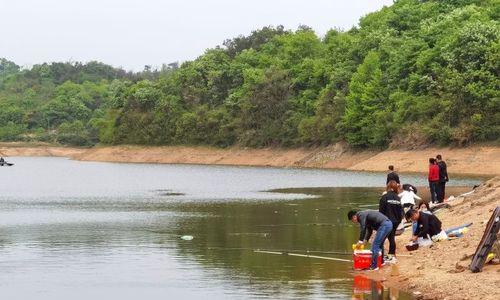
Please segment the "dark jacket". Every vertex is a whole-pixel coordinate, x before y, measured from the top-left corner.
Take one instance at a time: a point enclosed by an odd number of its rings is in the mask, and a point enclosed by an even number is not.
[[[357,219],[360,225],[360,233],[359,240],[361,241],[365,240],[369,240],[373,231],[378,229],[382,223],[389,220],[386,216],[379,212],[374,210],[367,210],[356,213]]]
[[[449,180],[447,170],[447,166],[445,162],[444,161],[440,161],[439,163],[438,161],[439,173],[439,181],[442,182],[446,182]]]
[[[404,212],[401,203],[399,196],[394,191],[389,191],[380,198],[379,205],[379,212],[383,214],[389,218],[393,223],[400,223],[403,217]]]
[[[427,234],[431,237],[435,235],[440,233],[442,230],[442,226],[441,222],[435,215],[431,214],[424,213],[420,213],[419,218],[417,221],[417,231],[416,235],[420,237],[427,238]]]
[[[393,171],[387,174],[387,176],[386,185],[387,183],[388,185],[389,181],[393,180],[397,182],[399,184],[400,184],[400,180],[398,174],[395,172]]]

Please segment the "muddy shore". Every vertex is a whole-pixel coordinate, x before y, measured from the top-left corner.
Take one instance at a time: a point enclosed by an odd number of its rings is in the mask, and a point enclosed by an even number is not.
[[[410,238],[411,234],[409,230],[397,238],[398,247],[396,252],[400,255],[397,264],[383,267],[380,271],[360,272],[369,278],[382,281],[385,286],[402,290],[414,295],[416,299],[497,299],[500,292],[500,265],[485,265],[481,273],[472,273],[468,268],[474,253],[483,235],[487,223],[495,207],[500,206],[500,177],[496,177],[485,182],[471,194],[448,202],[452,208],[441,210],[436,214],[441,221],[444,229],[469,223],[473,223],[468,232],[461,238],[435,243],[430,247],[426,247],[410,252],[406,250],[404,246]]]
[[[448,164],[448,170],[449,174],[479,175],[492,177],[500,174],[500,147],[488,146],[476,146],[465,148],[429,148],[418,150],[353,151],[340,144],[319,148],[278,149],[274,148],[253,149],[236,147],[224,149],[205,147],[169,146],[163,147],[119,146],[84,148],[74,148],[45,145],[27,145],[12,143],[0,144],[0,154],[4,156],[57,156],[86,161],[126,162],[141,163],[169,163],[202,164],[257,166],[342,169],[360,171],[385,171],[390,164],[394,165],[398,172],[427,172],[428,158],[441,153]]]

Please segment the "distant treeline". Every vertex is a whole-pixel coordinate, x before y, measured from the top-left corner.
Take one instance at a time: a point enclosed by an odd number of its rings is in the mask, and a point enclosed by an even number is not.
[[[484,141],[498,141],[500,136],[500,6],[497,0],[448,0],[434,1],[398,0],[393,5],[363,17],[358,26],[346,31],[332,29],[320,39],[310,27],[302,26],[293,32],[282,27],[265,27],[250,34],[227,40],[219,47],[208,50],[194,61],[163,66],[160,71],[147,66],[143,72],[132,73],[97,62],[40,64],[26,70],[5,59],[0,59],[0,141],[43,141],[74,145],[120,144],[169,145],[174,144],[228,146],[236,144],[250,147],[324,145],[342,141],[359,148],[386,147],[391,144],[431,143],[436,144],[465,144]]]

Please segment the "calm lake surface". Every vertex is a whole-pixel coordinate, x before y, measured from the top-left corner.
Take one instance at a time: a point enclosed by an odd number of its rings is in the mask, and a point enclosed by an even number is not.
[[[58,158],[19,158],[8,159],[16,164],[12,167],[0,167],[0,290],[4,299],[253,299],[257,298],[270,299],[389,299],[389,294],[400,299],[409,299],[405,294],[381,289],[380,284],[352,276],[351,263],[259,253],[252,251],[258,249],[304,253],[308,250],[316,255],[350,259],[349,251],[352,243],[357,240],[358,229],[347,222],[346,213],[351,207],[364,208],[376,207],[378,196],[385,181],[385,174],[319,170],[183,165],[128,164],[81,162]],[[426,176],[401,174],[402,181],[426,186]],[[453,180],[450,184],[471,186],[479,181],[472,179]],[[193,235],[193,240],[181,240],[182,235]],[[270,192],[274,189],[289,189],[279,192]]]

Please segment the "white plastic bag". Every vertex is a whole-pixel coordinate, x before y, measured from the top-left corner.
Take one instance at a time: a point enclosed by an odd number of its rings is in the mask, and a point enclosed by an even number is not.
[[[424,238],[420,237],[417,240],[418,245],[419,243],[419,247],[425,247],[429,246],[433,244],[433,241],[431,239],[427,238]]]
[[[448,237],[445,231],[442,230],[439,234],[432,236],[432,241],[437,242],[441,241],[449,239],[448,238]]]

